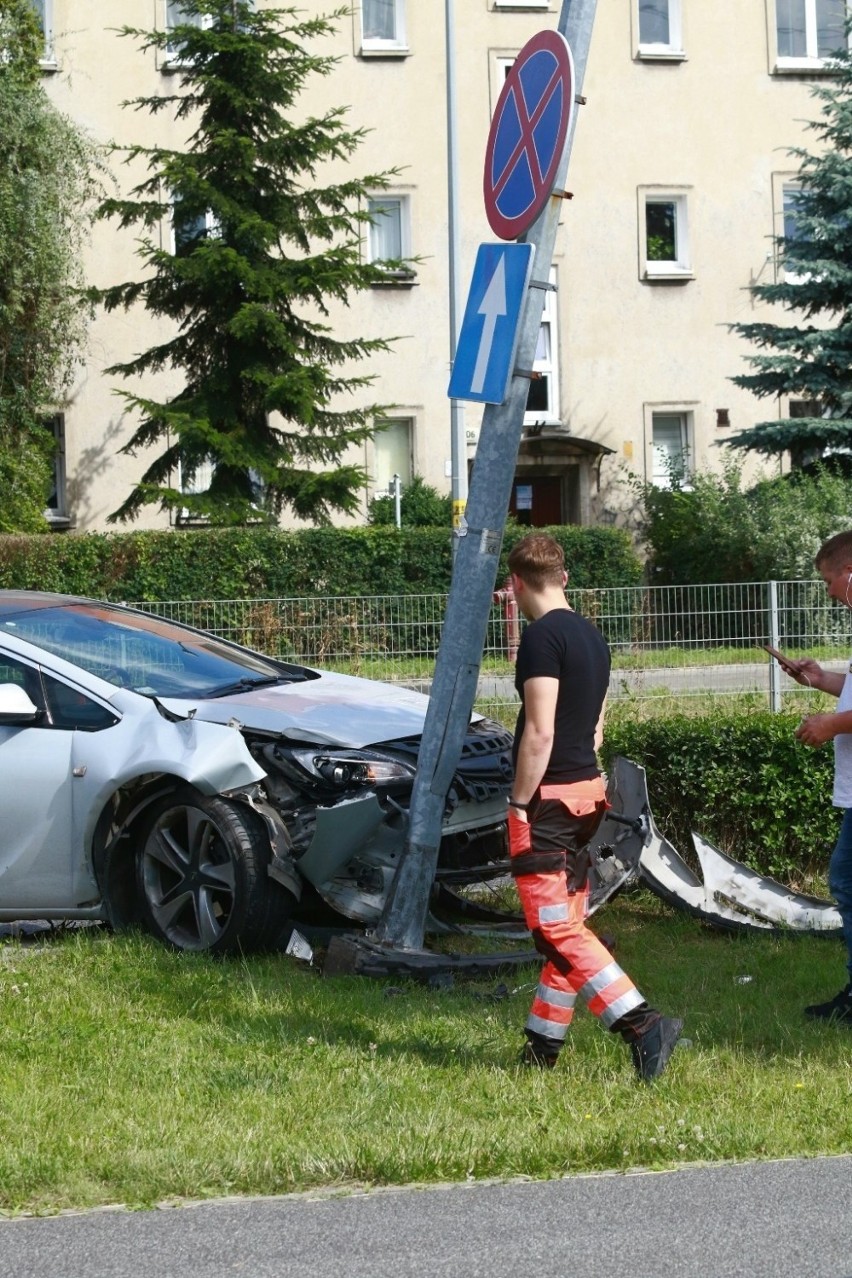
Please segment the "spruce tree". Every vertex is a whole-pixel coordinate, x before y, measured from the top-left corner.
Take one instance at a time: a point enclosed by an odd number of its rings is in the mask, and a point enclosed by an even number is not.
[[[771,456],[789,451],[794,469],[833,453],[852,449],[852,54],[847,47],[833,55],[831,81],[817,85],[812,94],[822,105],[822,117],[807,124],[825,148],[814,154],[799,146],[788,153],[799,161],[793,234],[774,238],[782,276],[777,282],[752,285],[751,293],[758,301],[780,305],[799,316],[799,323],[787,325],[767,321],[733,324],[730,328],[758,346],[760,353],[746,357],[755,371],[731,379],[760,398],[787,396],[807,402],[808,415],[761,422],[727,440],[731,446]]]
[[[111,521],[131,521],[147,504],[225,525],[277,519],[288,507],[297,517],[326,524],[333,512],[354,512],[366,477],[361,466],[345,462],[346,451],[372,433],[380,406],[355,402],[373,378],[353,371],[353,364],[389,347],[387,338],[339,337],[329,324],[330,308],[347,304],[350,294],[385,278],[383,267],[361,260],[367,195],[387,187],[391,173],[356,176],[349,165],[365,131],[347,124],[345,108],[332,107],[316,117],[297,113],[296,103],[309,77],[332,75],[336,60],[315,50],[347,10],[304,19],[293,9],[255,10],[249,0],[185,0],[180,23],[167,32],[124,27],[121,32],[178,64],[173,91],[124,104],[153,112],[169,112],[191,131],[184,149],[135,145],[119,149],[128,161],[146,160],[148,176],[127,197],[106,200],[99,214],[142,229],[138,252],[144,267],[139,278],[91,294],[109,310],[141,304],[173,329],[162,343],[106,371],[130,378],[174,368],[184,383],[173,397],[160,400],[121,390],[128,408],[142,418],[123,452],[160,449]],[[160,241],[160,227],[171,223],[175,234]],[[328,183],[329,165],[344,178]]]

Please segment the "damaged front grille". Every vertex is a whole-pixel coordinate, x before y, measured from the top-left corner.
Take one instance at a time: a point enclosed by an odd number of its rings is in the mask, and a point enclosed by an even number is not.
[[[457,786],[464,795],[482,803],[497,795],[509,794],[513,778],[512,757],[512,734],[498,724],[488,720],[483,720],[470,725],[462,750],[461,760],[455,776]]]
[[[496,722],[485,719],[469,724],[458,766],[454,774],[452,787],[448,797],[451,805],[467,800],[483,803],[496,797],[509,795],[513,778],[512,755],[512,734]],[[413,737],[389,743],[387,747],[416,759],[421,745],[421,737]]]

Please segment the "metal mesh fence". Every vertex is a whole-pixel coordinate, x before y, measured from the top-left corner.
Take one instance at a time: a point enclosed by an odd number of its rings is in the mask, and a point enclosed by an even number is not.
[[[569,591],[570,603],[599,626],[613,652],[610,699],[631,698],[639,702],[742,696],[758,697],[777,710],[790,690],[802,693],[759,646],[767,642],[793,655],[812,655],[830,667],[845,668],[851,642],[848,610],[831,604],[820,581],[797,581],[686,586],[638,587]],[[277,658],[405,684],[428,692],[446,607],[446,595],[404,596],[282,598],[144,603],[132,606],[203,629]],[[488,621],[477,705],[487,713],[510,714],[515,704],[513,657],[519,631],[513,603],[504,593],[501,602],[493,605]]]

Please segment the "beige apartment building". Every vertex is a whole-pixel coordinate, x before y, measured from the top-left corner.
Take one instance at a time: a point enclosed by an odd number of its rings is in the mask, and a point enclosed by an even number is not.
[[[793,215],[797,170],[788,148],[815,145],[804,124],[819,114],[810,89],[826,72],[825,57],[841,41],[846,0],[598,0],[568,184],[544,316],[511,504],[520,519],[533,524],[629,520],[629,475],[665,484],[671,462],[719,468],[725,438],[759,420],[787,414],[787,405],[760,403],[728,380],[744,369],[745,346],[726,326],[757,315],[748,287],[778,270],[772,241]],[[460,249],[453,279],[463,305],[478,244],[495,240],[485,217],[481,180],[491,115],[512,60],[531,36],[558,23],[559,0],[354,0],[354,9],[320,50],[340,56],[337,70],[304,98],[305,110],[348,105],[352,123],[370,130],[357,162],[362,172],[400,168],[393,189],[376,198],[377,218],[363,250],[374,258],[416,257],[414,273],[393,274],[334,318],[341,331],[398,338],[393,352],[374,359],[374,399],[396,405],[389,426],[366,447],[367,502],[398,473],[404,485],[416,474],[441,491],[450,490],[452,435],[447,385],[451,365],[449,209],[457,209]],[[173,90],[177,68],[116,34],[116,26],[161,27],[177,19],[181,6],[168,0],[34,0],[46,26],[44,80],[52,99],[101,142],[178,144],[179,136],[169,118],[121,109],[123,99]],[[118,453],[133,429],[104,369],[164,337],[142,311],[94,318],[85,361],[67,404],[57,413],[58,483],[51,519],[57,528],[102,529],[146,464]],[[134,277],[134,234],[102,222],[93,227],[87,272],[101,286]],[[447,49],[444,14],[454,9],[456,179],[448,177]],[[469,465],[474,458],[482,409],[466,403],[462,423]],[[114,180],[123,191],[142,175],[115,162]],[[300,0],[305,11],[326,12],[323,0]],[[172,228],[162,226],[162,243],[171,243]],[[146,526],[166,526],[153,511]]]

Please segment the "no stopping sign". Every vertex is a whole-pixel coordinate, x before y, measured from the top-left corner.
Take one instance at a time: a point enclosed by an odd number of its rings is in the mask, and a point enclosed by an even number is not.
[[[486,150],[484,178],[484,195],[486,214],[492,230],[502,240],[516,239],[532,225],[551,194],[565,146],[574,103],[573,82],[573,63],[569,46],[562,33],[545,31],[537,34],[524,46],[508,75],[494,112]]]

